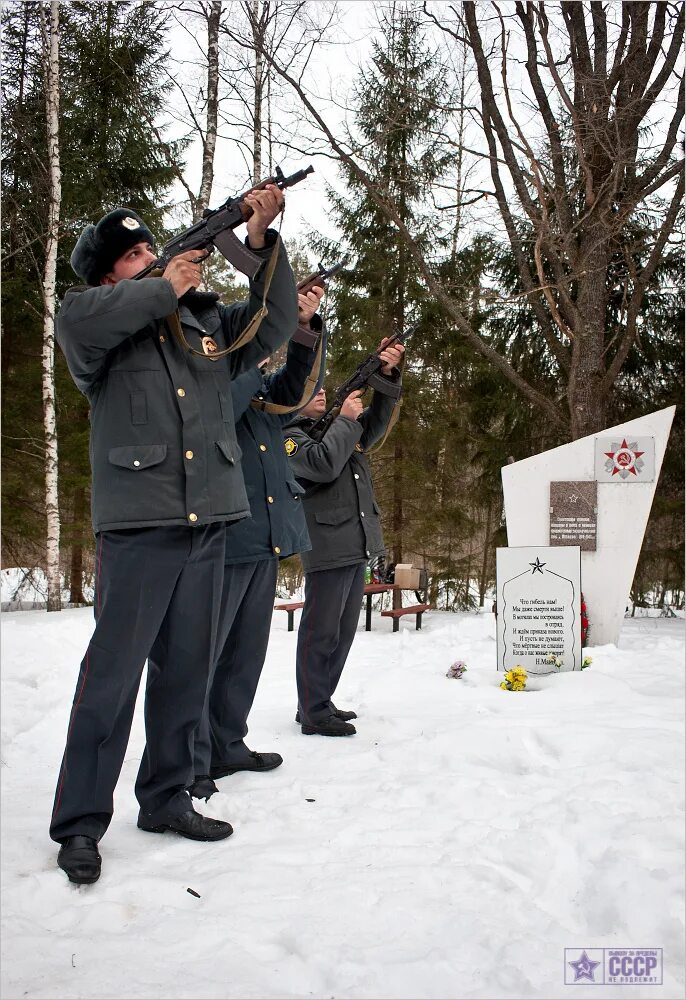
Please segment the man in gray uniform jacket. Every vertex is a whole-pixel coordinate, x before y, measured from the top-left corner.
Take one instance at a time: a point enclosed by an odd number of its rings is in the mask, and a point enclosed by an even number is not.
[[[225,308],[214,293],[194,292],[202,279],[196,250],[172,259],[162,277],[130,280],[154,259],[152,234],[134,211],[119,208],[83,231],[72,256],[72,267],[90,286],[68,291],[57,319],[57,336],[76,384],[90,402],[93,524],[96,536],[95,629],[81,665],[55,797],[50,834],[61,846],[57,862],[74,883],[96,882],[102,862],[96,845],[112,820],[114,789],[123,763],[143,666],[158,634],[165,637],[166,649],[147,688],[145,713],[147,743],[135,787],[140,806],[138,827],[155,833],[170,830],[194,840],[220,840],[232,834],[231,826],[195,813],[187,789],[193,779],[193,733],[202,711],[210,666],[214,659],[223,577],[226,524],[249,516],[250,509],[240,468],[231,395],[231,376],[254,365],[290,337],[297,324],[296,292],[292,273],[278,235],[267,227],[283,207],[283,193],[274,187],[245,196],[254,213],[247,223],[249,247],[266,261],[278,240],[277,262],[268,296],[269,313],[253,340],[218,362],[188,353],[173,336],[175,312],[187,342],[199,352],[211,337],[213,353],[234,343],[262,304],[264,267],[251,283],[248,301]]]
[[[360,391],[350,394],[323,439],[316,443],[307,432],[326,409],[326,397],[323,389],[284,430],[285,446],[295,476],[306,491],[303,500],[312,548],[301,555],[305,572],[305,602],[298,632],[296,670],[299,720],[303,733],[330,736],[355,735],[356,729],[349,721],[356,713],[337,709],[332,700],[355,635],[363,596],[365,562],[384,553],[378,506],[374,497],[370,468],[365,452],[384,435],[393,411],[394,399],[375,390],[370,407],[363,410]],[[400,378],[399,367],[404,350],[400,343],[382,351],[382,375],[396,383]]]

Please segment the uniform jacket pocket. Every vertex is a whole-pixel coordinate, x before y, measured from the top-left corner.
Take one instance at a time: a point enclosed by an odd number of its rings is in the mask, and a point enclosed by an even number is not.
[[[111,464],[136,471],[154,466],[164,461],[167,454],[167,444],[163,445],[140,445],[115,447],[110,449],[108,455]]]
[[[216,441],[217,447],[226,460],[233,465],[242,457],[242,452],[240,447],[235,441],[225,440]]]
[[[315,512],[314,516],[318,523],[330,525],[338,525],[348,520],[357,514],[356,508],[352,506]]]

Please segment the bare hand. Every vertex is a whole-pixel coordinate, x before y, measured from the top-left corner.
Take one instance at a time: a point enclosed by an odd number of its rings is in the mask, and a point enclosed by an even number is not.
[[[340,411],[340,415],[354,421],[363,413],[363,408],[361,398],[363,394],[363,390],[355,390],[346,398],[341,407]]]
[[[306,293],[298,293],[298,314],[300,325],[307,326],[314,315],[317,311],[319,304],[324,294],[324,288],[320,286],[316,286]]]
[[[386,349],[382,349],[391,338],[384,338],[381,342],[378,349],[381,352],[379,356],[385,362],[381,370],[383,374],[388,375],[392,373],[392,369],[399,366],[405,350],[403,343],[396,343]]]
[[[173,257],[166,267],[163,276],[171,283],[178,298],[181,298],[183,294],[193,288],[197,288],[202,282],[202,273],[198,255],[201,251],[195,249]],[[210,254],[205,253],[202,259]]]
[[[266,188],[248,193],[244,199],[245,205],[252,210],[252,214],[247,221],[247,230],[250,247],[254,249],[262,249],[265,245],[265,233],[270,224],[284,208],[285,200],[283,192],[275,185],[267,185]]]

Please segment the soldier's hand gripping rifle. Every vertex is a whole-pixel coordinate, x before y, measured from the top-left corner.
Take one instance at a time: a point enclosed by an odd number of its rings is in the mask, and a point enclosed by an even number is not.
[[[299,293],[305,294],[317,287],[325,288],[327,280],[343,268],[343,261],[335,263],[331,268],[326,269],[320,261],[317,269],[299,282],[296,287]],[[293,342],[302,344],[313,350],[317,348],[321,331],[312,330],[299,324],[292,338]]]
[[[399,400],[402,390],[399,384],[391,382],[380,374],[384,362],[380,357],[381,352],[397,343],[404,343],[417,329],[416,325],[402,332],[395,334],[382,348],[368,356],[348,379],[336,390],[333,402],[324,414],[313,424],[308,433],[313,440],[321,441],[333,422],[339,414],[342,404],[352,391],[370,388]]]
[[[230,197],[219,208],[205,210],[202,219],[166,243],[157,259],[136,275],[135,280],[143,278],[155,269],[164,269],[172,258],[187,251],[217,248],[232,265],[252,279],[264,262],[236,237],[233,230],[250,218],[254,211],[244,200],[246,195],[273,185],[282,190],[292,187],[315,170],[310,166],[286,177],[278,166],[274,175],[253,186],[239,195]]]

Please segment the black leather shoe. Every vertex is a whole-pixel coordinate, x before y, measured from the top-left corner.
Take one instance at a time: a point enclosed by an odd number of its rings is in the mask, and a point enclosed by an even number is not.
[[[354,719],[358,717],[356,712],[351,710],[345,710],[335,709],[333,715],[342,721],[347,722]]]
[[[335,707],[332,714],[342,721],[347,722],[352,720],[358,718],[357,713],[351,710],[341,710]],[[296,711],[295,722],[299,724],[301,720],[299,711]]]
[[[211,778],[219,778],[242,771],[267,771],[280,766],[283,762],[282,756],[277,753],[260,753],[253,751],[249,751],[248,756],[239,762],[224,762],[210,767]]]
[[[233,832],[232,826],[228,823],[203,816],[192,809],[177,816],[172,817],[161,823],[154,824],[149,822],[143,814],[139,814],[138,823],[139,828],[148,832],[163,833],[168,830],[192,840],[201,841],[217,841],[229,837]]]
[[[57,859],[58,865],[68,876],[70,881],[77,884],[90,884],[95,882],[99,879],[101,872],[101,857],[98,851],[96,841],[91,837],[80,835],[75,835],[65,839],[60,848]]]
[[[301,727],[302,733],[308,735],[316,734],[326,736],[336,737],[341,736],[347,736],[356,734],[356,728],[349,723],[343,721],[334,715],[332,715],[327,718],[312,724],[303,723]]]
[[[211,796],[219,791],[213,780],[208,776],[196,776],[194,782],[188,789],[189,794],[194,798],[203,799],[207,802]]]

